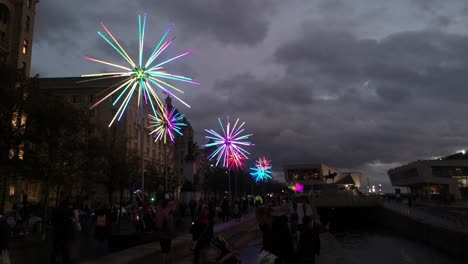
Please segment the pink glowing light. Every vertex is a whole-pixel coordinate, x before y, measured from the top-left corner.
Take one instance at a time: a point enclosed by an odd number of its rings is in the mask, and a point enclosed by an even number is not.
[[[218,133],[212,129],[204,129],[209,135],[205,137],[211,141],[211,142],[203,146],[208,147],[217,147],[208,157],[209,161],[216,157],[216,165],[218,165],[222,158],[223,161],[223,167],[229,167],[229,159],[231,158],[237,161],[233,164],[237,164],[241,163],[241,159],[248,159],[249,152],[244,149],[243,146],[253,146],[254,144],[245,140],[249,138],[253,134],[241,135],[244,131],[243,127],[245,123],[244,122],[238,126],[239,120],[238,118],[235,123],[232,127],[228,116],[227,119],[226,130],[224,127],[219,117],[218,120],[222,130],[222,133]]]
[[[304,185],[298,183],[294,184],[291,188],[292,190],[296,192],[300,192],[302,193],[304,189]]]

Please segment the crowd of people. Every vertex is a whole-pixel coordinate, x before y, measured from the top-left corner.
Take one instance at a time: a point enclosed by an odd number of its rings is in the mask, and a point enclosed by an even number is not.
[[[258,257],[257,263],[267,264],[288,263],[293,263],[314,264],[320,253],[320,233],[325,232],[329,226],[323,225],[317,212],[313,206],[305,199],[286,203],[280,206],[271,207],[263,206],[256,209],[256,218],[260,229],[262,233],[262,247]]]
[[[50,263],[73,263],[76,258],[78,245],[76,241],[84,234],[91,235],[94,240],[96,257],[106,255],[109,251],[109,244],[114,234],[116,226],[124,219],[133,226],[136,232],[149,234],[159,241],[161,248],[161,264],[169,263],[169,257],[172,242],[178,233],[189,231],[192,236],[193,263],[237,263],[236,253],[222,238],[215,236],[213,231],[215,223],[220,223],[232,220],[240,220],[241,216],[256,208],[256,216],[263,240],[262,250],[259,254],[259,263],[314,263],[315,258],[320,252],[320,240],[318,234],[324,230],[316,210],[305,200],[292,201],[281,204],[270,201],[270,206],[265,206],[257,200],[241,197],[230,202],[226,197],[220,200],[210,199],[206,201],[191,199],[187,201],[176,201],[164,197],[155,201],[139,199],[127,207],[117,205],[112,207],[108,205],[97,206],[92,210],[85,206],[76,206],[68,199],[64,199],[50,214],[52,245],[50,256]],[[2,255],[8,254],[8,238],[11,233],[5,217],[0,216],[0,229],[2,233],[1,248]]]
[[[205,258],[204,252],[210,246],[210,242],[213,237],[213,229],[215,221],[224,222],[233,219],[240,219],[241,215],[247,213],[249,204],[253,206],[254,202],[245,198],[230,202],[225,198],[221,200],[210,199],[206,201],[202,199],[197,200],[191,199],[187,202],[173,200],[168,197],[161,197],[155,201],[150,199],[142,199],[138,196],[134,202],[127,206],[116,205],[112,207],[108,205],[101,205],[91,210],[87,207],[73,205],[69,199],[64,199],[51,214],[51,221],[53,246],[50,256],[50,263],[72,263],[78,247],[76,237],[83,233],[91,234],[94,239],[96,257],[106,255],[109,251],[110,243],[115,235],[114,233],[121,222],[125,220],[132,225],[136,233],[145,234],[160,242],[162,254],[161,263],[168,263],[172,240],[176,237],[177,233],[188,231],[192,233],[194,244],[193,248],[195,263],[206,263],[200,261]],[[187,220],[191,220],[191,225],[187,224]]]

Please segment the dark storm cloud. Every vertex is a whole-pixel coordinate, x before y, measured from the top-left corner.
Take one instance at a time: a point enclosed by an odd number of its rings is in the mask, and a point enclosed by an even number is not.
[[[82,29],[81,31],[79,16],[76,15],[75,10],[68,8],[67,7],[69,3],[62,1],[47,1],[41,1],[37,8],[37,14],[35,25],[34,40],[36,44],[43,45],[41,44],[64,48],[70,45],[75,46],[77,45],[73,38],[82,34]]]
[[[328,32],[317,30],[308,30],[296,39],[283,44],[274,54],[276,61],[286,69],[286,75],[271,79],[260,78],[247,74],[240,74],[216,83],[215,90],[225,96],[221,99],[215,96],[203,97],[210,104],[192,115],[206,125],[211,112],[232,111],[249,121],[249,130],[254,132],[257,153],[271,153],[273,159],[279,163],[324,162],[343,168],[364,168],[372,163],[397,164],[442,153],[450,153],[456,148],[465,144],[464,136],[468,131],[468,126],[463,122],[468,80],[468,37],[436,31],[419,31],[396,33],[382,39],[360,39],[347,32]]]
[[[54,1],[41,1],[38,7],[35,40],[40,49],[40,55],[33,65],[44,67],[43,72],[60,75],[65,72],[76,75],[101,70],[100,65],[78,61],[84,55],[91,55],[117,62],[120,57],[96,34],[100,20],[104,22],[132,55],[137,50],[135,14],[145,11],[156,20],[151,20],[151,37],[158,38],[170,21],[175,23],[178,39],[165,56],[178,55],[179,49],[192,48],[198,50],[195,54],[168,66],[171,72],[196,77],[203,85],[190,89],[181,97],[193,105],[193,109],[181,108],[194,127],[196,137],[201,146],[205,128],[219,128],[216,118],[228,115],[246,121],[246,130],[254,135],[252,140],[256,145],[252,150],[252,155],[268,155],[273,159],[275,171],[280,171],[284,163],[326,163],[336,167],[353,169],[380,175],[383,180],[386,168],[410,161],[447,154],[464,147],[468,130],[465,102],[468,97],[468,43],[465,1],[403,0],[388,1],[358,0],[293,0],[289,1],[247,0],[170,0]],[[48,63],[43,63],[51,54],[56,55],[58,49],[70,57],[57,56]]]
[[[140,3],[147,9],[168,17],[171,21],[175,22],[177,27],[181,27],[188,33],[209,35],[221,42],[231,44],[239,44],[252,45],[257,44],[263,40],[268,33],[269,23],[267,16],[272,10],[274,1],[262,0],[242,0],[230,1],[208,0],[185,1],[187,0],[153,1],[140,0]]]

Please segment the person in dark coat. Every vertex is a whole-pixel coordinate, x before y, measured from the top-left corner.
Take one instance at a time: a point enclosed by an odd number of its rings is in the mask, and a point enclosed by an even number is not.
[[[210,213],[208,207],[202,207],[199,217],[195,222],[191,229],[193,245],[192,244],[192,249],[194,252],[194,264],[200,263],[201,253],[205,250],[210,246],[210,242],[213,236],[214,231],[213,228],[213,221],[210,217]]]
[[[57,259],[61,257],[63,263],[71,263],[72,261],[70,255],[70,245],[73,238],[74,229],[73,220],[73,213],[69,199],[66,199],[60,203],[60,204],[54,211],[52,218],[53,232],[53,245],[54,243],[53,251],[51,255],[51,263],[56,263]]]
[[[315,264],[315,258],[320,255],[321,242],[320,241],[320,233],[325,231],[325,229],[320,222],[320,218],[318,214],[314,214],[313,216],[306,216],[304,219],[304,227],[300,235],[298,250],[299,263],[304,264]]]
[[[297,263],[290,231],[288,225],[288,218],[276,208],[276,210],[270,207],[261,206],[256,209],[256,216],[259,227],[262,232],[262,251],[270,253],[277,257],[275,263]]]
[[[174,220],[173,213],[175,206],[174,202],[169,203],[168,199],[161,201],[161,210],[157,214],[155,218],[155,224],[156,232],[159,238],[161,249],[162,254],[161,255],[161,262],[159,263],[165,264],[169,263],[169,255],[171,247],[171,243],[175,236],[175,225]]]
[[[97,241],[96,256],[103,256],[107,254],[109,245],[109,241],[111,234],[111,210],[107,207],[103,207],[95,211],[95,224],[94,237]]]
[[[224,198],[221,204],[221,208],[223,215],[223,222],[229,221],[230,215],[230,208],[228,200],[225,198]]]
[[[195,219],[195,213],[197,204],[195,200],[193,199],[192,198],[189,202],[189,207],[192,220],[193,222]]]
[[[8,249],[10,237],[10,230],[7,222],[5,217],[2,215],[0,215],[0,256],[3,254],[8,254]],[[1,258],[0,260],[1,262]]]

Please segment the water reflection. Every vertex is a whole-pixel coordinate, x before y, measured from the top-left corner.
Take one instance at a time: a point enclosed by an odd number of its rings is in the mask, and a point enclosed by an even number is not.
[[[345,233],[335,234],[335,236],[342,246],[344,253],[352,263],[369,264],[379,263],[380,264],[461,264],[462,262],[449,257],[440,252],[422,244],[418,243],[399,237],[388,235],[363,232],[365,233]]]

